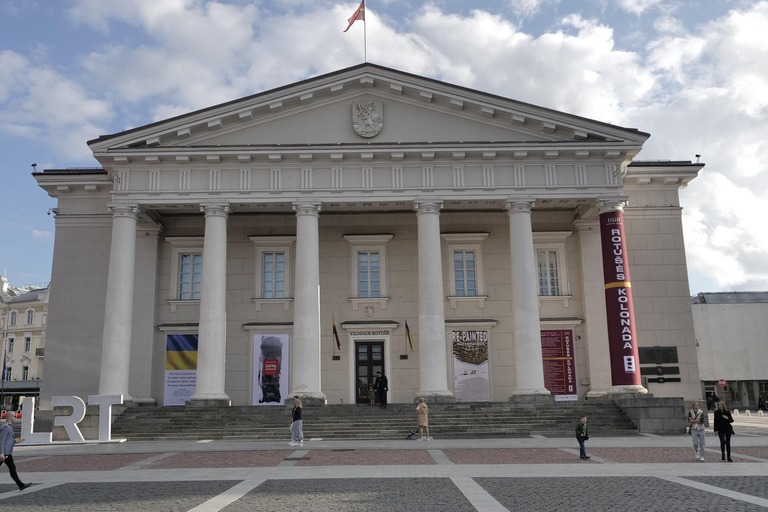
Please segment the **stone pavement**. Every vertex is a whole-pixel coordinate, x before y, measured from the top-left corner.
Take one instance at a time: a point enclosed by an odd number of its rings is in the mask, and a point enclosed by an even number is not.
[[[575,439],[534,436],[528,438],[418,441],[340,441],[306,440],[302,448],[290,448],[286,442],[237,443],[233,442],[161,443],[131,443],[92,445],[18,446],[14,454],[21,478],[35,485],[19,493],[5,469],[0,469],[0,503],[17,511],[126,511],[130,510],[215,512],[254,511],[488,511],[520,510],[531,511],[669,511],[686,510],[751,511],[768,509],[768,436],[742,433],[733,438],[733,463],[720,462],[718,438],[710,433],[707,437],[707,463],[696,463],[688,435],[667,436],[645,435],[593,438],[587,443],[592,460],[580,461]]]

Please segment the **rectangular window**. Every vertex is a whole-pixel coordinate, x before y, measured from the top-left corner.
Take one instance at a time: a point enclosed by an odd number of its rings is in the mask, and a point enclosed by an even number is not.
[[[537,250],[538,279],[539,283],[539,296],[556,296],[560,295],[558,264],[558,256],[556,250]]]
[[[17,322],[17,313],[16,311],[12,311],[10,314],[10,317],[9,326],[16,326]]]
[[[13,353],[14,347],[14,339],[12,338],[8,338],[8,340],[7,349],[8,353]]]
[[[358,286],[358,297],[364,298],[369,297],[381,297],[380,274],[380,254],[377,252],[358,252],[358,274],[357,278]]]
[[[25,337],[24,340],[24,352],[29,352],[31,348],[31,338],[29,337]]]
[[[27,381],[25,380],[29,380],[29,367],[27,366],[23,366],[22,369],[22,380]]]
[[[202,254],[180,254],[180,261],[179,284],[179,300],[200,300],[202,264]]]
[[[12,367],[8,366],[6,368],[6,374],[5,379],[6,381],[10,381],[11,379],[12,371]]]
[[[29,310],[27,311],[26,320],[26,324],[29,325],[33,324],[34,322],[34,310]]]
[[[477,288],[476,265],[475,252],[470,250],[456,250],[454,253],[454,269],[455,291],[455,296],[477,296]]]
[[[279,298],[285,298],[285,252],[263,252],[262,285],[262,298],[266,299]]]

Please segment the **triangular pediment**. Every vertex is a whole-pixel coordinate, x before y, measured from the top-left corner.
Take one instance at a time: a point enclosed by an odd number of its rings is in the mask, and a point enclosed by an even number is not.
[[[364,64],[340,71],[113,135],[103,136],[88,143],[95,153],[107,150],[156,147],[177,148],[212,147],[305,146],[381,144],[463,143],[482,142],[535,144],[582,143],[619,143],[642,144],[648,135],[639,131],[623,128],[370,64]],[[374,105],[378,116],[362,135],[355,129],[353,115],[359,105]]]

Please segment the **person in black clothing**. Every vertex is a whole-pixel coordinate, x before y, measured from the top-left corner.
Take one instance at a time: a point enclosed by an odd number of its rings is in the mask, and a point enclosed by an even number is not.
[[[376,374],[376,380],[374,384],[381,403],[380,407],[385,408],[387,407],[387,402],[388,380],[386,376],[381,373],[383,372],[379,371]]]
[[[763,396],[760,396],[758,402],[758,409],[762,411],[763,410],[765,409],[765,403],[762,397]]]
[[[580,422],[575,429],[576,437],[580,447],[580,459],[584,460],[589,459],[592,457],[587,456],[585,448],[585,441],[589,439],[588,431],[586,423],[587,423],[586,415],[580,418]]]
[[[303,442],[304,438],[303,433],[303,425],[302,404],[299,396],[294,396],[294,407],[292,411],[292,416],[290,429],[292,440],[289,446],[303,446]]]
[[[726,449],[727,451],[727,462],[733,462],[731,458],[731,449],[730,440],[733,433],[733,428],[731,424],[734,420],[730,412],[726,409],[724,401],[720,400],[717,405],[717,409],[714,414],[714,426],[713,430],[718,434],[720,441],[722,460],[726,461]]]

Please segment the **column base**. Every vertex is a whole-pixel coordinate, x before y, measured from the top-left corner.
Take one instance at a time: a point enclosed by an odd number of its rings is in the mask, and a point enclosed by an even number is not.
[[[609,395],[610,394],[608,390],[601,389],[603,390],[591,390],[589,391],[584,395],[586,399],[595,398],[603,398]]]
[[[522,388],[516,389],[512,392],[512,397],[523,396],[550,396],[551,392],[545,388]]]
[[[537,395],[531,394],[524,395],[514,395],[509,398],[509,403],[554,403],[555,399],[554,395],[548,394],[550,395],[538,394]]]
[[[293,406],[293,398],[297,395],[302,402],[302,405],[327,405],[327,398],[324,393],[317,391],[296,391],[294,390],[289,393],[284,402],[287,405]]]
[[[608,393],[612,395],[631,394],[638,394],[643,395],[648,393],[647,389],[640,385],[626,385],[624,386],[613,386],[608,389]]]
[[[414,398],[414,403],[419,403],[419,398],[424,398],[425,403],[432,404],[451,404],[456,402],[455,395],[451,392],[447,390],[433,390],[429,391],[419,391]]]
[[[203,398],[194,398],[194,397],[185,403],[185,407],[196,408],[221,407],[227,407],[231,406],[231,402],[228,398],[224,399],[220,398],[211,398],[207,399]]]
[[[132,401],[133,406],[141,407],[146,406],[157,406],[157,400],[152,397],[134,397]]]

